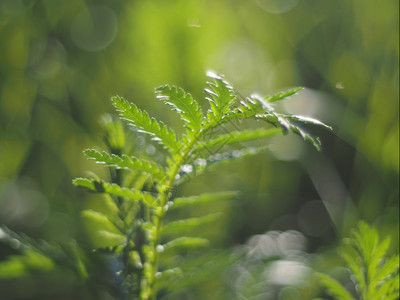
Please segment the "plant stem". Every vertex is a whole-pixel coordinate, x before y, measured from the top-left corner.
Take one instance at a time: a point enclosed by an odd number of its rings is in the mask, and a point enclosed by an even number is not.
[[[155,283],[156,275],[158,268],[160,252],[158,249],[161,237],[161,233],[162,223],[168,207],[166,206],[170,197],[171,189],[174,185],[175,178],[193,147],[204,133],[213,126],[208,126],[208,127],[196,133],[191,141],[183,149],[182,154],[172,167],[171,172],[166,172],[170,175],[166,183],[159,188],[159,205],[156,209],[153,219],[153,227],[150,238],[150,250],[147,257],[148,261],[145,265],[144,274],[145,274],[144,279],[147,282],[141,282],[145,290],[142,290],[141,299],[146,300],[156,300],[157,290]]]

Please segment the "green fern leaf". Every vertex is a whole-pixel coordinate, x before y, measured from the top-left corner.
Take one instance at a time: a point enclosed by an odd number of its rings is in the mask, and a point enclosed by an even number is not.
[[[397,276],[391,276],[393,277],[385,278],[385,281],[381,282],[379,286],[374,292],[371,299],[378,299],[382,300],[395,299],[399,299],[399,277]]]
[[[344,239],[344,244],[341,248],[339,253],[346,262],[358,285],[358,290],[361,298],[365,300],[376,300],[397,299],[399,292],[399,259],[398,255],[389,258],[385,257],[390,241],[387,237],[382,243],[379,239],[378,231],[364,222],[360,222],[358,228],[352,232],[352,237]],[[325,278],[322,282],[332,291],[333,289],[338,290],[338,287],[333,288]]]
[[[198,173],[202,168],[206,169],[211,168],[228,163],[234,162],[234,161],[252,156],[262,153],[268,150],[268,146],[264,146],[260,147],[250,147],[239,150],[235,150],[229,151],[222,153],[216,153],[208,157],[203,168],[203,163],[199,163],[198,168],[201,168],[196,170]]]
[[[49,271],[53,269],[55,265],[53,260],[35,251],[30,250],[22,255],[12,255],[5,261],[0,262],[0,279],[9,279],[16,278],[24,276],[27,272],[31,270],[39,271]]]
[[[172,152],[176,152],[181,148],[176,138],[176,134],[173,130],[168,128],[164,123],[160,122],[153,118],[150,118],[147,112],[143,111],[136,107],[133,103],[129,103],[121,97],[115,95],[112,99],[113,104],[119,113],[120,117],[127,121],[140,131],[154,136],[154,140],[158,141],[168,149]]]
[[[371,282],[370,284],[373,290],[379,286],[382,290],[385,287],[382,285],[382,281],[387,278],[389,278],[394,274],[395,274],[399,267],[399,255],[396,255],[386,260],[383,264],[377,271],[375,277]]]
[[[207,115],[208,120],[216,122],[222,119],[224,115],[228,113],[236,98],[232,87],[225,81],[221,75],[218,75],[208,71],[207,75],[210,80],[208,83],[208,88],[205,89],[206,96],[206,100],[208,100],[210,105],[210,109]]]
[[[329,293],[338,300],[356,300],[339,282],[322,273],[318,273],[317,276],[322,284],[327,288]]]
[[[107,217],[109,217],[112,219],[119,219],[119,208],[118,206],[112,197],[108,194],[104,194],[102,198],[106,212],[107,212]]]
[[[109,155],[106,151],[100,152],[93,149],[88,149],[83,152],[89,158],[94,160],[99,163],[103,163],[111,166],[115,166],[119,168],[126,168],[134,170],[138,170],[150,174],[155,181],[161,181],[165,178],[164,173],[160,167],[154,162],[142,159],[136,158],[138,157],[124,155],[120,156],[113,154]]]
[[[98,233],[100,237],[108,242],[114,246],[115,245],[121,245],[125,244],[127,239],[124,235],[113,232],[106,230],[99,230]]]
[[[223,153],[216,153],[211,155],[206,158],[200,158],[195,160],[192,164],[188,164],[184,166],[186,168],[179,175],[176,180],[175,184],[178,185],[185,181],[188,178],[190,178],[195,175],[197,176],[208,170],[211,170],[219,166],[234,162],[238,160],[263,153],[269,150],[269,146],[263,146],[261,147],[250,147],[238,150],[227,151]],[[186,172],[186,169],[191,170]]]
[[[180,232],[183,231],[193,230],[193,229],[202,225],[210,223],[217,220],[220,215],[219,213],[214,213],[216,214],[212,214],[201,217],[185,219],[171,222],[165,225],[164,226],[162,230],[163,234],[169,233],[173,233],[175,234]]]
[[[176,280],[176,279],[181,277],[183,273],[183,271],[179,268],[171,268],[173,269],[168,269],[161,272],[157,273],[157,284],[160,285],[160,282],[162,286],[163,284],[167,285],[168,282],[171,282],[171,280]]]
[[[163,251],[165,251],[178,248],[185,248],[208,246],[209,242],[207,239],[195,237],[180,237],[170,241],[162,246]]]
[[[89,237],[91,241],[96,248],[115,247],[122,246],[126,241],[126,237],[116,225],[112,222],[103,214],[99,212],[89,209],[81,212],[81,215],[84,221],[86,228],[90,234]]]
[[[319,151],[321,148],[321,143],[318,137],[313,136],[308,133],[301,127],[291,122],[287,119],[285,115],[276,113],[272,106],[264,100],[256,95],[252,95],[252,100],[257,102],[261,105],[259,106],[250,105],[250,107],[255,107],[258,111],[260,106],[264,108],[264,113],[259,113],[255,115],[255,119],[261,119],[277,127],[281,127],[285,134],[290,131],[299,135],[305,140],[311,142],[315,148]],[[313,119],[309,118],[305,118],[309,121],[307,122],[312,122]],[[296,120],[298,121],[302,118],[297,116]],[[322,122],[319,123],[323,124]],[[305,121],[302,122],[305,123]]]
[[[95,227],[99,230],[102,230],[111,232],[117,234],[121,234],[120,230],[104,215],[99,212],[95,211],[91,209],[89,209],[81,212],[81,216],[85,219],[90,221],[94,227]]]
[[[319,151],[321,150],[321,143],[318,137],[313,136],[304,130],[301,126],[295,123],[304,124],[312,124],[322,126],[329,129],[333,129],[322,122],[315,119],[306,117],[298,116],[290,116],[276,113],[273,107],[268,103],[257,95],[253,95],[250,100],[248,100],[245,106],[247,112],[252,110],[254,114],[254,118],[263,120],[277,127],[281,127],[285,134],[290,131],[301,136],[305,140],[311,142],[315,148]],[[296,121],[294,123],[290,121]]]
[[[256,96],[252,96],[252,98],[247,98],[243,101],[241,101],[239,106],[233,109],[225,115],[224,120],[225,121],[241,120],[245,119],[254,118],[256,115],[261,114],[265,114],[265,110],[263,106],[261,105],[260,101],[253,99]]]
[[[281,127],[286,133],[288,131],[290,126],[290,122],[282,115],[276,113],[275,110],[272,105],[257,95],[252,95],[251,98],[252,102],[248,103],[249,108],[250,107],[258,113],[254,116],[257,119],[262,119],[268,122],[277,127]],[[253,104],[253,102],[258,103],[257,105]]]
[[[205,252],[203,251],[190,259],[183,262],[180,267],[183,273],[183,276],[167,277],[167,280],[163,280],[159,282],[162,288],[166,289],[171,292],[176,291],[181,291],[190,286],[198,286],[202,282],[209,282],[210,277],[216,279],[218,278],[217,274],[222,274],[221,270],[225,269],[234,263],[234,258],[231,253],[219,251],[213,251]]]
[[[310,124],[324,127],[327,129],[332,130],[332,127],[327,125],[324,123],[318,120],[313,118],[296,115],[281,115],[283,116],[287,119],[293,121],[304,124]]]
[[[224,201],[229,200],[233,198],[237,195],[237,192],[233,191],[225,191],[227,192],[211,193],[207,193],[195,196],[186,197],[182,197],[176,198],[174,199],[170,209],[180,208],[183,207],[201,204],[215,202],[220,201]]]
[[[172,86],[165,85],[160,87],[156,89],[156,93],[158,94],[157,98],[164,101],[168,104],[173,106],[175,110],[179,113],[184,121],[186,126],[190,131],[195,132],[199,131],[202,125],[203,119],[203,114],[198,104],[192,97],[189,93],[185,93],[183,89]]]
[[[74,271],[78,277],[84,279],[88,278],[88,274],[84,265],[82,264],[83,254],[75,241],[70,240],[64,241],[61,243],[49,243],[43,240],[37,241],[22,233],[17,233],[4,226],[0,226],[0,241],[8,244],[15,249],[15,243],[18,242],[18,246],[17,250],[23,254],[15,257],[26,270],[42,270],[46,271],[52,268],[53,265],[62,266]],[[0,277],[6,274],[0,269]]]
[[[367,288],[365,281],[364,274],[362,271],[362,267],[358,263],[361,259],[358,254],[357,251],[347,250],[346,252],[339,250],[340,255],[344,260],[349,268],[351,272],[354,276],[360,288],[360,290],[365,291]]]
[[[270,129],[258,128],[260,129],[250,130],[236,131],[221,135],[216,138],[207,141],[201,142],[197,145],[194,151],[202,150],[207,149],[218,146],[222,146],[234,143],[244,142],[253,140],[263,138],[274,136],[282,133],[281,129]]]
[[[107,183],[98,178],[94,179],[76,178],[73,184],[107,195],[107,202],[96,207],[104,213],[92,212],[85,212],[86,218],[99,225],[95,232],[99,242],[105,244],[105,249],[98,250],[115,254],[122,262],[124,270],[121,277],[136,286],[132,296],[138,296],[142,299],[157,299],[157,290],[161,285],[170,289],[170,281],[165,286],[169,274],[174,272],[168,266],[176,266],[172,253],[162,256],[166,250],[203,246],[209,243],[204,238],[185,237],[201,226],[218,219],[219,214],[215,214],[172,221],[165,223],[165,217],[169,210],[219,201],[227,200],[235,196],[235,192],[227,192],[212,194],[208,193],[189,197],[174,198],[174,190],[179,183],[208,169],[265,151],[269,147],[248,148],[220,153],[211,152],[211,156],[205,157],[207,149],[293,132],[312,142],[318,149],[320,145],[319,140],[306,132],[301,126],[308,124],[327,127],[326,125],[316,120],[299,116],[289,116],[277,113],[271,103],[295,94],[300,89],[294,89],[264,98],[257,97],[247,98],[240,102],[233,89],[220,75],[207,73],[209,79],[205,93],[210,106],[205,117],[197,101],[182,89],[174,86],[163,86],[156,89],[157,98],[177,111],[184,123],[186,131],[179,140],[174,131],[155,119],[150,117],[148,113],[118,96],[111,99],[121,118],[140,131],[150,135],[168,150],[169,155],[164,156],[159,153],[157,157],[164,158],[163,168],[154,162],[122,154],[126,147],[125,143],[126,137],[121,134],[121,124],[108,128],[108,147],[117,151],[101,152],[89,149],[84,152],[91,159],[118,169],[131,169],[135,172],[123,172],[111,170],[111,181],[121,183],[120,185]],[[263,120],[276,128],[244,129],[217,136],[207,140],[206,134],[228,122],[239,121],[244,119]],[[201,277],[209,276],[211,268],[206,266],[200,272],[198,266],[201,261],[193,258],[182,262],[184,272],[191,270]],[[112,139],[113,131],[118,135],[117,139]],[[175,287],[181,286],[181,282],[175,281]],[[392,285],[388,283],[385,289],[391,289]],[[158,272],[161,265],[164,272]],[[136,268],[130,267],[141,264]]]
[[[298,126],[292,124],[291,123],[289,128],[292,132],[297,134],[303,138],[303,140],[310,142],[319,152],[321,150],[321,146],[322,144],[319,138],[319,137],[314,136],[307,132],[305,130]]]
[[[273,102],[287,98],[297,93],[303,89],[302,87],[298,87],[298,88],[291,89],[286,91],[277,93],[271,96],[268,96],[263,99],[268,102]]]
[[[113,116],[109,114],[104,114],[100,120],[100,124],[103,129],[105,133],[105,137],[104,139],[106,143],[110,150],[114,153],[120,153],[124,147],[126,143],[126,137],[122,121],[120,119]]]
[[[306,141],[308,141],[312,143],[315,148],[319,151],[321,150],[321,142],[319,138],[312,135],[303,129],[301,125],[296,125],[299,124],[311,124],[323,127],[327,129],[332,130],[332,127],[329,126],[318,120],[312,118],[294,115],[291,116],[287,115],[278,114],[279,117],[286,120],[290,124],[289,126],[289,130],[299,135]],[[289,121],[295,121],[295,123],[291,122]]]
[[[95,192],[102,193],[106,193],[117,196],[121,197],[125,197],[134,200],[141,201],[146,204],[151,206],[156,207],[156,203],[154,198],[150,194],[141,192],[137,190],[131,189],[114,184],[107,183],[103,181],[99,181],[94,179],[81,178],[77,178],[73,180],[73,184],[77,186],[83,187]]]
[[[368,265],[367,276],[368,274],[369,289],[374,290],[375,290],[376,286],[387,276],[391,275],[391,273],[387,274],[379,274],[379,269],[381,269],[381,264],[384,257],[389,247],[390,243],[390,238],[386,238],[383,242],[379,243],[376,244],[374,248],[375,248],[373,252],[369,262],[367,263]]]

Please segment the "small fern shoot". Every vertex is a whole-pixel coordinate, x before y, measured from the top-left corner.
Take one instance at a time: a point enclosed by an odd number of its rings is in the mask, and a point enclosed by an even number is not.
[[[358,298],[354,297],[350,292],[337,281],[325,274],[319,273],[317,275],[322,284],[335,299],[348,300],[362,299],[363,300],[394,300],[399,298],[399,255],[397,254],[387,258],[386,253],[391,242],[389,237],[381,241],[379,238],[378,231],[364,222],[360,222],[357,230],[354,230],[351,237],[345,239],[339,253],[346,263],[352,275],[351,276],[354,282]]]
[[[254,96],[240,100],[231,86],[224,80],[223,76],[209,73],[207,87],[204,92],[210,108],[205,114],[196,100],[182,89],[174,86],[162,86],[155,90],[157,98],[177,112],[183,121],[184,130],[182,135],[176,134],[174,130],[162,122],[150,117],[148,113],[118,96],[112,97],[112,102],[120,117],[137,131],[149,136],[167,151],[159,151],[157,158],[124,152],[123,145],[126,138],[113,139],[107,144],[118,143],[118,147],[109,147],[111,152],[88,149],[83,152],[88,158],[109,167],[113,171],[112,182],[106,182],[98,178],[76,178],[73,184],[107,196],[109,207],[107,213],[88,211],[84,212],[83,216],[95,222],[104,224],[99,233],[103,238],[109,240],[105,247],[120,258],[122,270],[118,273],[126,283],[131,294],[142,299],[156,299],[158,286],[165,286],[165,279],[172,274],[178,275],[183,273],[178,265],[168,265],[168,261],[163,259],[169,252],[206,246],[208,242],[205,238],[196,236],[194,230],[218,219],[218,214],[212,213],[194,218],[179,219],[165,222],[167,214],[177,208],[227,200],[235,196],[234,192],[207,193],[176,198],[174,191],[179,184],[211,167],[264,151],[267,147],[251,148],[239,150],[230,147],[235,144],[292,132],[311,142],[319,150],[321,141],[304,130],[304,125],[311,124],[331,128],[321,122],[310,118],[282,114],[275,111],[272,102],[280,100],[297,93],[300,89],[295,89],[264,98]],[[210,137],[210,133],[214,133],[225,124],[247,119],[263,121],[267,124],[256,129],[239,129]],[[120,134],[119,125],[112,126],[109,122],[107,126]],[[229,148],[224,153],[217,152],[222,146]]]

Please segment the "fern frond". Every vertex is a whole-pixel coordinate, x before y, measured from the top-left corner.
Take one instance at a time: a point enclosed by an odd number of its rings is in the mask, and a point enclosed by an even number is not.
[[[319,152],[321,149],[321,144],[322,146],[321,140],[317,137],[309,133],[300,127],[295,125],[291,124],[289,128],[292,132],[297,134],[303,138],[303,140],[310,142]]]
[[[211,81],[207,82],[208,86],[205,90],[206,96],[206,100],[208,100],[210,105],[210,109],[208,112],[207,117],[209,121],[213,121],[215,122],[220,120],[229,112],[232,105],[236,98],[232,87],[225,81],[221,75],[218,75],[208,71],[207,76]]]
[[[354,277],[358,284],[361,291],[365,291],[368,289],[367,288],[363,271],[358,262],[362,259],[357,252],[354,249],[350,250],[350,249],[346,251],[347,252],[339,250],[339,255],[343,258]]]
[[[399,255],[396,255],[392,257],[383,262],[383,264],[378,270],[370,284],[373,289],[377,288],[375,287],[381,287],[379,288],[383,289],[382,279],[386,278],[390,278],[393,274],[395,274],[399,267]]]
[[[199,158],[190,164],[185,165],[185,169],[180,172],[176,179],[175,184],[178,185],[185,181],[188,177],[197,176],[208,170],[211,170],[222,165],[235,162],[235,161],[260,154],[261,153],[265,153],[270,148],[267,146],[263,146],[261,147],[250,147],[239,150],[234,150],[228,151],[221,153],[216,153],[209,156],[205,158]]]
[[[150,206],[156,207],[156,202],[154,198],[148,193],[141,192],[141,191],[119,186],[120,185],[108,183],[103,181],[99,181],[94,179],[81,178],[77,178],[73,180],[73,184],[77,186],[83,187],[95,192],[101,193],[105,193],[121,197],[124,197],[135,200],[140,201]]]
[[[390,243],[390,239],[388,236],[383,242],[379,243],[376,244],[374,248],[375,248],[373,252],[369,262],[367,262],[368,267],[367,274],[367,279],[369,283],[369,288],[373,291],[376,287],[381,281],[384,278],[391,275],[391,273],[383,274],[379,274],[379,270],[381,269],[381,264],[383,263],[383,259],[389,247]],[[377,276],[380,275],[380,277]]]
[[[180,267],[183,273],[182,276],[178,276],[174,278],[168,277],[169,281],[163,280],[159,282],[160,286],[167,289],[169,291],[178,291],[184,289],[189,286],[197,285],[202,282],[207,281],[211,278],[216,279],[218,278],[217,274],[222,274],[221,270],[225,269],[234,262],[234,257],[230,251],[230,253],[219,251],[210,251],[208,252],[203,252],[194,256],[190,259],[183,262]]]
[[[298,134],[319,148],[319,140],[306,132],[301,126],[308,124],[328,127],[315,119],[276,113],[271,103],[295,94],[301,89],[294,89],[264,98],[253,96],[240,102],[233,89],[219,74],[207,73],[208,81],[205,93],[210,106],[205,117],[199,105],[192,96],[179,87],[165,85],[156,89],[157,98],[177,111],[184,123],[185,133],[178,139],[175,132],[164,124],[149,116],[147,112],[117,96],[112,98],[113,104],[119,113],[121,119],[125,120],[137,130],[150,135],[170,153],[158,153],[157,159],[164,159],[161,167],[154,161],[123,154],[127,149],[128,138],[121,134],[122,124],[115,124],[112,119],[108,118],[105,126],[110,136],[106,142],[111,151],[86,150],[85,154],[91,159],[117,169],[110,172],[112,182],[118,182],[119,184],[105,182],[99,179],[76,178],[73,184],[107,196],[104,203],[97,208],[103,212],[87,211],[82,215],[98,225],[92,232],[98,238],[95,242],[106,245],[97,251],[113,253],[121,260],[123,267],[120,277],[136,287],[131,296],[148,300],[157,298],[157,288],[161,286],[169,289],[172,282],[165,283],[170,274],[179,274],[181,269],[168,269],[169,266],[175,266],[173,255],[162,255],[166,250],[204,246],[208,243],[206,239],[186,236],[202,226],[218,219],[219,214],[212,214],[184,219],[177,219],[165,224],[165,217],[171,210],[231,199],[236,195],[234,192],[208,193],[195,196],[174,198],[174,190],[179,183],[208,169],[267,151],[268,146],[238,150],[229,149],[223,153],[217,153],[216,147],[245,142],[291,132]],[[246,119],[262,120],[275,127],[238,130],[207,139],[207,134],[225,124]],[[211,255],[199,261],[196,256],[184,261],[182,270],[195,272],[196,278],[209,276],[211,267],[199,268],[199,264],[204,264],[204,259],[210,260]],[[118,169],[130,169],[134,172],[123,172]],[[175,288],[183,284],[174,280]],[[205,149],[211,149],[212,156],[206,153]],[[113,132],[118,135],[116,139],[112,139]],[[161,264],[163,271],[158,272]]]
[[[239,150],[235,150],[229,151],[222,153],[216,153],[210,156],[206,159],[206,163],[205,166],[206,168],[215,167],[224,164],[233,162],[237,160],[245,158],[259,154],[264,152],[268,150],[268,146],[264,146],[260,147],[252,147],[246,148]]]
[[[279,117],[284,119],[288,121],[290,125],[289,126],[289,130],[299,135],[306,141],[307,141],[311,142],[314,147],[319,151],[321,150],[321,142],[319,138],[309,133],[303,129],[301,125],[304,124],[311,124],[323,127],[327,129],[332,130],[332,127],[329,126],[318,120],[312,118],[299,116],[295,115],[291,116],[287,115],[278,114]],[[290,121],[295,121],[295,123],[294,123]]]
[[[207,193],[195,196],[186,197],[182,197],[176,198],[174,199],[170,209],[180,208],[183,207],[201,204],[214,202],[223,201],[229,200],[235,197],[238,193],[234,191],[225,191],[227,192],[211,193]]]
[[[107,213],[107,217],[109,217],[113,219],[115,219],[119,218],[119,208],[118,206],[112,197],[108,194],[104,194],[102,198],[104,205],[105,208]]]
[[[254,94],[244,103],[246,108],[247,109],[243,111],[253,112],[252,117],[256,119],[261,119],[266,121],[276,127],[281,127],[285,133],[288,131],[290,126],[290,122],[285,118],[283,116],[276,113],[275,110],[271,104],[267,102],[259,96]]]
[[[330,294],[338,300],[356,300],[339,282],[322,273],[318,273],[317,276],[320,281],[327,289]]]
[[[251,98],[247,97],[245,100],[241,101],[239,106],[234,108],[229,112],[225,115],[224,120],[227,121],[240,120],[252,118],[256,116],[258,114],[264,114],[265,110],[259,101],[255,100]]]
[[[126,242],[127,238],[123,228],[118,227],[105,215],[97,211],[90,209],[81,212],[81,215],[84,222],[86,228],[92,233],[89,237],[93,245],[96,249],[100,248],[118,247],[122,247]]]
[[[169,233],[173,233],[175,234],[182,231],[193,230],[193,229],[202,225],[210,223],[217,220],[220,215],[219,213],[213,213],[215,214],[210,214],[205,216],[185,219],[174,221],[164,225],[162,231],[163,234]]]
[[[111,155],[104,151],[102,152],[92,149],[88,149],[84,151],[85,155],[98,163],[103,163],[109,166],[114,166],[118,168],[125,169],[129,169],[136,170],[150,174],[154,180],[158,181],[162,181],[165,176],[163,170],[156,163],[151,161],[138,158],[137,157],[124,155],[120,156],[111,153]]]
[[[259,114],[255,115],[256,118],[264,120],[273,125],[277,127],[280,127],[286,132],[290,131],[299,135],[306,141],[311,142],[314,147],[319,151],[321,150],[321,142],[318,137],[313,136],[307,132],[299,125],[295,123],[291,122],[291,120],[300,123],[307,124],[311,123],[315,125],[319,125],[331,129],[330,127],[319,121],[311,118],[307,118],[299,116],[289,116],[282,114],[276,113],[272,106],[264,100],[257,96],[253,94],[252,99],[258,102],[265,110],[265,114]]]
[[[392,276],[390,277],[385,279],[378,287],[374,292],[373,294],[373,298],[370,299],[380,299],[384,300],[391,299],[399,299],[399,277],[397,276]]]
[[[120,117],[130,123],[140,131],[154,136],[154,140],[156,140],[159,142],[172,152],[177,152],[180,148],[179,144],[177,140],[175,132],[171,129],[167,127],[164,123],[160,122],[153,118],[150,118],[147,112],[136,107],[136,105],[127,101],[121,97],[117,96],[112,97],[112,102],[115,107],[119,113]]]
[[[105,114],[100,118],[100,122],[99,122],[105,133],[104,139],[107,145],[113,153],[120,153],[124,147],[126,143],[126,137],[123,125],[122,120],[113,116],[109,114]]]
[[[52,270],[55,266],[54,261],[48,257],[42,254],[35,251],[30,250],[22,255],[14,255],[10,256],[7,260],[0,262],[0,279],[10,279],[22,277],[29,271],[34,269],[36,273],[39,270],[43,272]]]
[[[189,93],[186,93],[183,89],[172,86],[165,85],[160,87],[156,89],[156,93],[158,94],[157,98],[174,107],[174,108],[180,115],[185,122],[185,126],[189,129],[189,131],[195,132],[199,131],[202,126],[203,118],[203,114],[198,104]]]
[[[293,121],[304,124],[310,124],[320,126],[330,130],[332,130],[332,127],[327,125],[324,123],[316,119],[308,117],[296,115],[281,115],[283,116],[287,119],[291,121]]]
[[[223,120],[224,122],[247,119],[254,119],[263,120],[276,127],[282,129],[284,134],[292,132],[301,136],[305,140],[311,142],[314,147],[318,150],[321,150],[321,143],[318,137],[316,137],[308,133],[301,125],[309,124],[321,126],[330,130],[332,129],[331,127],[318,120],[312,118],[295,115],[286,115],[277,113],[271,104],[257,95],[253,95],[249,98],[246,98],[246,100],[241,102],[240,106],[234,109],[225,116]]]
[[[27,266],[31,269],[48,269],[49,266],[55,264],[66,267],[75,271],[78,276],[82,278],[88,278],[88,273],[82,261],[83,256],[80,249],[75,241],[66,241],[61,244],[50,243],[43,240],[37,241],[22,233],[18,233],[4,226],[0,225],[0,241],[9,244],[15,248],[15,243],[18,242],[18,247],[17,249],[21,254],[13,258],[9,265],[4,267],[10,271],[9,266],[12,270],[16,266],[24,268]],[[10,278],[8,273],[0,265],[0,278]],[[33,265],[31,259],[32,257],[35,262]],[[5,264],[9,264],[6,260]],[[23,275],[23,273],[19,273],[19,275]]]
[[[275,95],[265,97],[264,100],[268,102],[273,102],[287,98],[297,93],[303,89],[302,87],[297,87],[299,88],[296,88],[281,92],[274,94]]]
[[[352,232],[352,236],[344,241],[345,245],[341,247],[340,254],[345,261],[356,280],[358,285],[357,291],[359,292],[361,298],[365,300],[376,300],[397,299],[399,292],[399,255],[388,258],[385,256],[391,239],[387,238],[381,242],[379,239],[378,231],[364,222],[360,222],[358,228]],[[334,280],[323,278],[322,282],[332,293],[340,288],[329,283]]]
[[[108,242],[109,242],[115,246],[121,245],[125,244],[127,239],[125,235],[120,234],[106,230],[99,230],[98,233],[100,237]]]
[[[234,143],[244,142],[273,136],[277,135],[282,134],[282,130],[273,128],[271,129],[258,128],[260,129],[250,130],[236,131],[221,135],[216,138],[201,142],[197,145],[194,151],[202,150],[205,149],[209,149],[213,147],[222,146]]]
[[[182,276],[183,272],[181,269],[182,268],[172,268],[164,271],[160,272],[157,273],[157,284],[169,282],[174,279],[178,278]]]
[[[81,212],[81,216],[85,219],[86,219],[93,223],[93,225],[94,225],[101,230],[110,232],[121,235],[121,233],[119,229],[103,214],[97,211],[91,210],[93,209],[87,209],[89,210],[84,210]]]
[[[184,237],[179,237],[170,241],[162,246],[163,252],[169,250],[179,248],[186,248],[199,247],[206,246],[210,243],[207,239],[195,237],[190,237],[182,236]]]

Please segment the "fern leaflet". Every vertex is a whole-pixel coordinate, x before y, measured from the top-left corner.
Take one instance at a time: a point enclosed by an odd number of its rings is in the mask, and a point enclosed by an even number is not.
[[[186,123],[186,127],[192,132],[196,132],[199,131],[202,125],[203,118],[203,114],[198,104],[192,97],[190,94],[186,93],[183,89],[172,86],[165,85],[156,89],[156,93],[158,94],[157,98],[161,100],[165,101],[166,104],[172,105]]]
[[[165,252],[163,251],[179,248],[198,247],[205,246],[206,246],[210,243],[207,239],[195,237],[190,237],[182,236],[184,237],[179,237],[175,239],[170,241],[162,246],[162,251]]]
[[[274,102],[280,100],[285,99],[297,93],[303,89],[304,88],[299,87],[299,88],[292,89],[282,92],[280,92],[271,96],[268,96],[264,98],[267,102]]]
[[[237,192],[231,191],[226,191],[228,192],[211,193],[207,193],[195,196],[175,198],[171,204],[171,208],[169,209],[173,209],[206,203],[207,203],[219,201],[224,201],[229,200],[233,198],[237,195]]]
[[[230,144],[235,143],[250,141],[257,139],[269,137],[283,133],[281,130],[274,129],[270,129],[258,128],[260,129],[250,130],[236,131],[221,135],[216,138],[207,141],[201,142],[196,146],[195,151],[206,149],[209,149],[213,147],[222,146]]]
[[[184,231],[191,230],[196,227],[212,222],[217,220],[220,214],[216,213],[215,214],[211,214],[201,217],[185,219],[180,220],[165,224],[162,230],[163,234],[170,233],[175,233],[180,231]]]
[[[122,169],[126,168],[141,171],[147,173],[152,176],[154,180],[161,181],[164,179],[164,173],[161,168],[154,162],[142,159],[136,158],[138,157],[124,155],[120,156],[113,154],[109,155],[106,151],[100,152],[93,149],[88,149],[83,152],[87,157],[94,160],[99,163],[103,163],[111,166],[115,166]]]
[[[150,118],[147,112],[139,109],[133,103],[129,104],[126,100],[118,96],[112,97],[113,104],[120,114],[120,117],[130,123],[140,131],[154,136],[154,139],[158,141],[163,145],[169,149],[170,151],[175,152],[179,150],[179,144],[177,141],[175,132],[167,127],[164,123],[160,122],[153,118]]]
[[[221,75],[218,75],[208,71],[207,76],[211,79],[208,83],[208,88],[205,89],[206,96],[206,100],[208,100],[210,105],[210,109],[207,115],[209,121],[219,122],[229,111],[232,105],[236,98],[234,94],[233,88],[225,81]]]

